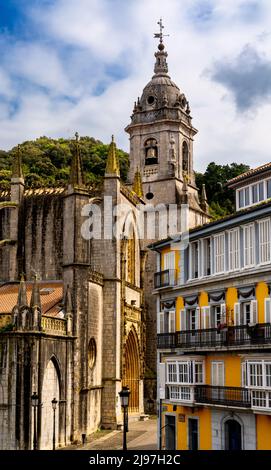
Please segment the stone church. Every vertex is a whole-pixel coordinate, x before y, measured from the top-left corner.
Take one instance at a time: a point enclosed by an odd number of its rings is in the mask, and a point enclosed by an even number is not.
[[[114,429],[122,422],[122,413],[118,394],[124,384],[130,387],[129,417],[136,419],[155,410],[156,388],[156,307],[152,294],[154,274],[156,270],[154,255],[146,249],[151,240],[138,237],[135,214],[147,204],[176,204],[180,210],[182,204],[188,204],[190,228],[209,221],[208,206],[204,189],[199,200],[193,172],[193,139],[197,132],[193,125],[188,101],[183,93],[168,75],[167,54],[165,50],[161,25],[158,48],[155,57],[154,75],[135,104],[130,124],[125,128],[130,137],[130,169],[128,181],[125,185],[120,179],[114,139],[110,145],[102,191],[95,192],[85,186],[80,154],[80,140],[76,135],[68,187],[25,189],[20,150],[14,158],[10,190],[0,193],[0,449],[33,449],[34,417],[31,397],[34,392],[38,395],[37,418],[37,444],[39,449],[52,449],[53,416],[52,399],[57,399],[56,418],[56,447],[81,441],[99,427]],[[91,204],[100,209],[101,219],[100,226],[102,237],[89,239],[82,236],[82,229]],[[118,236],[111,236],[113,215],[104,207],[109,197],[114,207],[122,204],[131,209],[130,221],[117,221]]]

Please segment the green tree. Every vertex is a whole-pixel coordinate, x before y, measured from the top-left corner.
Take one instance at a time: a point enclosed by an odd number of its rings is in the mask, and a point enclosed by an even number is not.
[[[210,206],[211,215],[216,219],[233,213],[235,210],[234,191],[228,188],[226,184],[229,180],[249,170],[249,165],[233,163],[225,165],[218,165],[214,162],[211,162],[204,173],[196,173],[196,183],[201,192],[202,184],[205,184],[208,202]]]
[[[43,136],[33,141],[26,141],[21,144],[21,148],[23,167],[25,178],[26,187],[51,186],[57,186],[67,184],[69,177],[72,154],[74,143],[74,139],[53,139]],[[85,137],[80,138],[80,146],[83,168],[87,185],[98,185],[102,180],[104,175],[109,146],[91,137]],[[15,146],[14,148],[7,152],[0,150],[0,188],[5,189],[9,186],[11,165],[12,157],[17,150]],[[122,180],[126,182],[129,165],[129,158],[127,153],[120,149],[116,149],[120,164],[120,172]],[[2,173],[2,171],[9,171],[9,173]]]

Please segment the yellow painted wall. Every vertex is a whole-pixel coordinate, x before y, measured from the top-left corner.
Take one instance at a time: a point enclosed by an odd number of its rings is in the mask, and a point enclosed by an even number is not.
[[[180,265],[180,250],[171,250],[171,248],[169,247],[167,247],[162,251],[161,256],[161,271],[165,270],[164,269],[164,256],[165,254],[171,252],[169,251],[174,251],[175,255],[175,269],[177,270],[177,274],[179,275]]]
[[[211,418],[211,410],[207,408],[195,408],[192,414],[192,408],[188,407],[181,406],[177,406],[176,415],[177,437],[177,450],[188,450],[188,418],[199,418],[199,450],[210,450],[212,445]],[[173,406],[166,404],[168,412],[173,412]],[[185,421],[179,421],[179,415],[185,415]],[[163,417],[163,425],[165,424]]]
[[[227,320],[229,325],[234,324],[234,305],[237,301],[238,303],[238,292],[236,288],[232,287],[227,289],[226,296]]]
[[[176,331],[180,331],[180,310],[184,308],[184,301],[182,297],[177,297],[176,304],[176,316],[175,321],[176,327]]]
[[[271,416],[261,415],[256,415],[257,443],[257,450],[271,450]]]
[[[199,307],[203,307],[208,306],[208,294],[204,291],[200,293],[199,298]],[[202,325],[203,319],[202,315],[200,315],[200,316],[200,328],[203,329],[203,323]]]
[[[257,284],[256,289],[256,297],[258,301],[258,322],[260,323],[264,323],[265,321],[265,298],[269,297],[268,292],[268,287],[266,283],[265,282],[261,282]]]

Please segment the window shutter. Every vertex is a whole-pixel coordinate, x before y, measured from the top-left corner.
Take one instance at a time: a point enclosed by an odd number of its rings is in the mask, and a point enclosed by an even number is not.
[[[171,333],[175,332],[175,310],[171,310],[170,312],[169,310],[169,333]]]
[[[198,306],[196,309],[195,327],[195,329],[198,330],[200,329],[200,309]]]
[[[208,306],[202,308],[202,328],[206,329],[210,328],[210,307]]]
[[[237,326],[241,324],[240,311],[240,303],[235,303],[234,306],[234,324]]]
[[[241,364],[242,376],[242,387],[246,387],[247,385],[247,375],[246,366],[246,362],[244,362]]]
[[[256,324],[258,323],[258,301],[256,300],[252,300],[251,302],[251,306],[250,321],[251,323]]]
[[[175,251],[174,251],[164,254],[164,270],[174,270],[175,268]]]
[[[159,333],[163,333],[165,332],[164,323],[164,312],[160,312],[159,317],[160,315],[159,329]]]
[[[226,314],[226,304],[221,304],[221,322],[222,324],[226,324],[227,323]]]
[[[165,399],[165,389],[166,371],[166,364],[164,363],[160,363],[159,366],[159,398],[161,399]]]
[[[224,363],[222,362],[212,362],[211,375],[212,385],[215,386],[224,386]]]
[[[183,331],[187,329],[186,326],[186,311],[185,309],[181,309],[180,312],[180,330]]]
[[[265,298],[265,323],[271,323],[271,298],[269,297],[270,298]]]

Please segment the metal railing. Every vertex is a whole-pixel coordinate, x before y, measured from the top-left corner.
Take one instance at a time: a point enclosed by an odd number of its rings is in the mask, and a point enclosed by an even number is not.
[[[195,387],[194,395],[195,403],[204,404],[211,404],[228,406],[232,407],[251,408],[251,399],[250,390],[245,388],[237,387],[228,387],[218,386],[204,385],[200,385]]]
[[[265,324],[259,324],[251,326],[246,325],[234,326],[229,326],[220,330],[216,328],[208,329],[178,331],[174,333],[166,333],[158,334],[157,344],[159,349],[168,348],[196,348],[200,347],[204,348],[215,347],[226,347],[244,345],[267,344],[271,343],[271,326],[270,322]]]
[[[170,286],[175,286],[177,282],[177,271],[174,269],[166,269],[168,270],[161,271],[154,274],[154,287],[157,288],[165,287]]]

